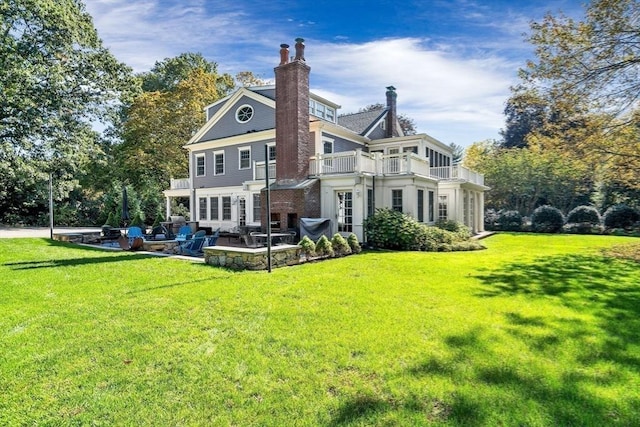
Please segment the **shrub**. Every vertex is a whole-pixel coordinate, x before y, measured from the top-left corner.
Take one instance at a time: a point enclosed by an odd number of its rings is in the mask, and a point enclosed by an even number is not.
[[[134,216],[132,220],[130,225],[139,227],[144,230],[145,226],[144,221],[142,215],[143,215],[141,211],[138,211]]]
[[[316,242],[315,250],[317,255],[324,256],[328,256],[333,257],[335,254],[330,240],[324,235]]]
[[[629,206],[624,204],[619,204],[610,207],[606,210],[603,216],[603,220],[604,224],[607,229],[620,228],[629,228],[633,226],[635,222],[640,221],[640,215],[636,210]]]
[[[563,232],[571,234],[602,234],[604,230],[602,225],[594,225],[587,222],[583,222],[581,223],[569,223],[565,224],[563,228]]]
[[[586,206],[582,205],[584,206],[579,206],[570,211],[567,217],[567,224],[588,224],[594,226],[601,224],[601,217],[598,211],[595,207],[591,206]]]
[[[495,230],[499,230],[498,224],[498,220],[500,215],[496,210],[492,209],[486,209],[484,217],[484,221],[485,229],[489,231]]]
[[[419,249],[416,244],[416,236],[419,232],[421,225],[416,220],[405,214],[386,208],[376,209],[375,214],[366,219],[364,225],[368,244],[381,249],[406,250],[415,250]]]
[[[406,215],[386,209],[378,209],[376,214],[365,221],[365,229],[367,233],[368,241],[372,246],[382,249],[405,250],[438,251],[453,250],[454,243],[468,241],[470,234],[467,227],[463,227],[457,232],[453,232],[437,227],[427,226]]]
[[[497,223],[498,229],[504,231],[520,231],[522,227],[523,221],[521,214],[515,210],[508,210],[506,211],[501,211],[498,216]]]
[[[348,236],[347,240],[347,244],[348,243],[351,249],[352,253],[356,254],[361,253],[362,249],[357,237],[354,233],[352,233]]]
[[[532,230],[536,232],[555,233],[561,231],[564,224],[564,217],[562,213],[559,209],[548,205],[537,207],[534,211],[531,218],[531,222]]]
[[[116,224],[115,216],[113,212],[110,212],[108,215],[107,220],[106,220],[104,225],[107,225],[113,227],[120,225],[117,222]]]
[[[157,227],[161,225],[162,224],[160,223],[165,221],[163,214],[162,216],[162,213],[158,213],[155,217],[155,219],[152,225],[152,227]]]
[[[352,253],[351,249],[349,245],[342,235],[336,232],[332,238],[331,243],[336,256],[344,256]]]
[[[305,253],[307,258],[313,256],[315,256],[316,252],[316,245],[306,234],[300,241],[298,244],[302,247],[303,252]]]

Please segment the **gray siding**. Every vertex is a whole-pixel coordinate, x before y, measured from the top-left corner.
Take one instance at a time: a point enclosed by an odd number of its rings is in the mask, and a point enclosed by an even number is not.
[[[363,145],[334,135],[329,133],[323,132],[323,137],[327,137],[334,140],[334,152],[352,151],[357,149],[361,149],[366,152],[369,149]]]
[[[223,107],[225,103],[224,102],[220,102],[220,103],[213,106],[207,109],[207,113],[206,115],[207,121],[219,110]]]
[[[246,133],[271,129],[275,128],[275,109],[272,108],[250,98],[243,96],[204,136],[196,142],[213,140]],[[246,123],[238,123],[235,117],[237,108],[246,104],[251,105],[254,110],[254,114],[251,120]]]
[[[224,151],[225,165],[225,175],[214,175],[214,154],[214,150],[210,150],[196,151],[192,153],[194,166],[193,175],[194,188],[205,188],[231,186],[238,186],[247,181],[253,180],[253,161],[260,162],[265,161],[265,144],[275,142],[273,139],[257,142],[250,144],[238,144],[225,147],[215,151]],[[247,169],[239,170],[239,147],[251,147],[251,168]],[[196,178],[195,173],[196,165],[195,160],[198,155],[204,153],[205,155],[205,176]]]
[[[385,130],[384,130],[378,125],[372,130],[368,136],[371,140],[382,139],[386,137],[385,134]]]

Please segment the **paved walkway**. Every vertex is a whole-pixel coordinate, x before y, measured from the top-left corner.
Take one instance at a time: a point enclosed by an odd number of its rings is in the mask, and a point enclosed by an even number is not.
[[[50,227],[14,227],[0,226],[0,238],[50,238]],[[99,232],[102,230],[98,227],[54,227],[54,233],[95,232]]]

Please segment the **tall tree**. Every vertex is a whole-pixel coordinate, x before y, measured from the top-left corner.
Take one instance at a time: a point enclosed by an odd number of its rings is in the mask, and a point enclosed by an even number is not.
[[[521,73],[524,82],[539,89],[550,101],[572,105],[579,102],[588,108],[589,113],[610,117],[610,121],[604,124],[609,128],[633,124],[635,111],[640,108],[640,3],[636,0],[595,0],[589,3],[583,21],[576,21],[560,14],[556,17],[549,14],[540,22],[532,22],[529,40],[536,48],[536,61],[530,61]],[[623,150],[617,154],[626,155],[634,154]]]
[[[115,150],[115,155],[118,160],[120,179],[133,184],[142,193],[144,188],[154,188],[158,191],[168,188],[170,177],[186,177],[188,173],[188,159],[183,146],[204,123],[204,107],[229,93],[234,86],[232,77],[227,74],[217,75],[217,64],[207,61],[199,54],[183,54],[156,64],[152,72],[142,74],[143,87],[151,87],[144,82],[151,82],[162,90],[146,91],[137,97],[128,111],[124,129],[124,142]]]
[[[260,86],[268,84],[267,81],[257,76],[251,71],[242,71],[235,74],[235,79],[239,84],[240,86],[245,87],[256,86]]]
[[[84,173],[95,152],[99,150],[98,135],[92,128],[96,122],[108,123],[112,120],[124,93],[131,87],[132,79],[130,69],[118,61],[102,45],[90,17],[80,0],[5,0],[0,5],[0,174],[0,204],[1,220],[32,219],[46,212],[47,171],[55,174],[56,198],[63,197],[76,186],[77,178]]]

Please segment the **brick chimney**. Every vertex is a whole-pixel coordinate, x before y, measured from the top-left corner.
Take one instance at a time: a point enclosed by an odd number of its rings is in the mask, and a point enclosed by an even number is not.
[[[274,69],[276,81],[276,171],[275,184],[270,185],[271,215],[269,219],[273,230],[295,230],[299,234],[299,219],[305,217],[320,217],[320,183],[318,179],[309,179],[309,161],[314,152],[310,135],[309,120],[309,81],[310,67],[305,63],[303,39],[297,38],[295,48],[295,57],[289,62],[289,46],[285,44],[280,45],[280,65]],[[266,204],[261,204],[261,220],[263,231],[267,223],[267,213]],[[261,195],[262,199],[266,200],[264,189]]]
[[[396,107],[397,101],[397,94],[394,86],[387,87],[386,98],[388,112],[386,118],[386,129],[385,136],[388,138],[393,137],[399,133],[396,131],[397,115]]]
[[[309,158],[312,154],[310,147],[309,116],[309,81],[310,67],[305,63],[304,54],[304,40],[299,37],[296,41],[296,57],[290,62],[283,60],[285,45],[281,45],[281,64],[274,69],[276,81],[276,147],[277,157],[276,180],[277,184],[292,184],[307,179],[309,171]]]

